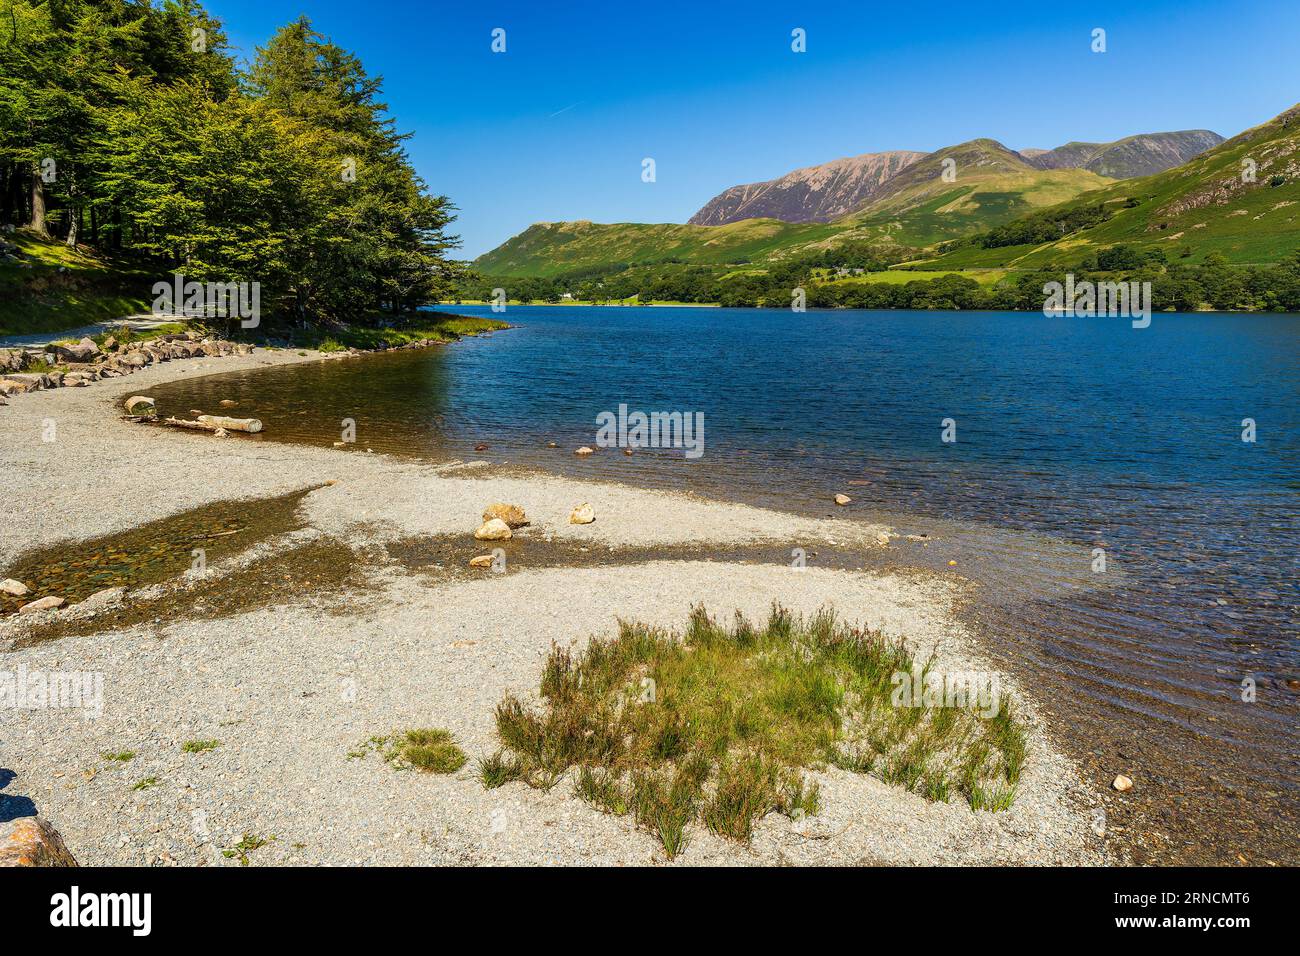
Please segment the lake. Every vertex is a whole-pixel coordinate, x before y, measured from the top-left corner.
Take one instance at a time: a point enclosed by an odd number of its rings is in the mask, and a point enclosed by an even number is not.
[[[1300,474],[1300,316],[1156,313],[1149,328],[1135,330],[1126,319],[1045,318],[1042,314],[813,311],[801,314],[753,309],[510,307],[502,317],[518,327],[444,348],[213,376],[156,389],[161,412],[182,414],[228,397],[268,423],[267,439],[327,444],[339,439],[341,419],[355,419],[358,447],[434,459],[475,458],[839,517],[886,518],[902,531],[932,536],[928,551],[898,543],[898,564],[942,567],[951,552],[980,588],[968,615],[998,656],[1036,692],[1094,783],[1123,770],[1153,792],[1136,817],[1111,824],[1161,830],[1167,837],[1138,859],[1233,863],[1239,851],[1252,862],[1296,854],[1300,693],[1300,587],[1296,586]],[[689,458],[681,449],[600,449],[588,460],[572,455],[576,446],[597,444],[597,416],[620,408],[703,415],[703,455]],[[487,307],[460,306],[443,311],[491,316]],[[855,499],[842,510],[829,502],[837,491]]]

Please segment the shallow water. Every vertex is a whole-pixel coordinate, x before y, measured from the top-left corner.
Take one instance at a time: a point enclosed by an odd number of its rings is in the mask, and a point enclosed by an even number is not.
[[[1273,858],[1295,858],[1300,700],[1300,601],[1296,580],[1297,502],[1300,485],[1300,317],[1271,315],[1156,315],[1146,330],[1119,319],[1066,319],[1014,313],[775,312],[733,309],[531,307],[508,310],[515,329],[445,348],[218,375],[155,389],[163,414],[212,411],[227,397],[268,426],[257,439],[329,444],[340,439],[344,418],[356,421],[356,448],[439,459],[475,458],[642,485],[678,488],[802,512],[889,519],[906,533],[946,529],[916,560],[942,569],[950,557],[982,588],[976,619],[1007,662],[1030,677],[1082,753],[1096,756],[1096,775],[1133,770],[1142,785],[1182,795],[1203,792],[1195,806],[1166,803],[1159,817],[1205,816],[1205,828],[1228,813],[1244,849],[1264,846]],[[631,409],[704,414],[704,455],[691,460],[679,449],[601,449],[585,460],[571,454],[578,445],[596,446],[597,414]],[[837,490],[856,499],[846,510],[828,503]],[[940,440],[947,418],[955,422],[956,442]],[[1241,441],[1246,418],[1255,421],[1256,441]],[[1095,548],[1104,549],[1108,570],[1094,572]],[[1209,859],[1231,862],[1234,850],[1221,846]],[[1256,699],[1243,701],[1243,682],[1254,681]],[[490,315],[485,308],[455,307],[452,311]]]

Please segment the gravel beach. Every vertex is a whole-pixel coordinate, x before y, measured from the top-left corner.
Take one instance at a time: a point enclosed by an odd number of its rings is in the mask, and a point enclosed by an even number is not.
[[[339,542],[362,554],[426,536],[472,535],[488,502],[517,503],[531,519],[517,541],[560,543],[608,555],[600,566],[528,566],[526,549],[507,574],[440,576],[378,559],[364,566],[365,586],[301,591],[224,616],[178,615],[43,642],[32,640],[76,608],[0,618],[0,670],[102,672],[104,705],[98,717],[73,709],[0,709],[0,792],[11,806],[25,800],[57,827],[82,864],[273,865],[432,864],[653,864],[665,862],[659,842],[624,818],[607,815],[576,798],[568,780],[545,792],[516,783],[487,792],[474,776],[475,760],[496,750],[493,709],[507,691],[533,698],[549,647],[611,633],[619,617],[679,628],[695,602],[722,618],[737,610],[761,619],[774,599],[803,614],[832,605],[840,617],[905,639],[921,659],[934,652],[945,669],[992,669],[954,610],[963,590],[960,578],[707,560],[708,549],[759,544],[868,550],[888,546],[889,528],[856,520],[811,518],[611,484],[502,473],[470,463],[422,464],[352,449],[315,448],[180,432],[125,421],[120,400],[161,382],[273,363],[367,360],[259,350],[249,356],[175,362],[90,386],[14,396],[0,412],[0,484],[5,490],[6,521],[0,524],[0,568],[29,549],[120,532],[212,502],[261,498],[309,488],[298,509],[303,528],[205,572],[207,581],[306,542]],[[1043,730],[1032,696],[1004,677],[1030,724],[1030,754],[1015,804],[1006,813],[974,812],[964,802],[934,803],[872,777],[833,769],[816,772],[824,809],[800,822],[769,814],[746,847],[692,826],[689,847],[671,864],[1104,864],[1100,803]],[[448,728],[471,759],[459,772],[443,776],[396,770],[375,754],[351,756],[369,736],[411,726]],[[701,559],[618,563],[619,549],[693,545]],[[568,514],[582,502],[594,507],[596,522],[572,526]],[[185,740],[218,741],[212,750],[184,752]],[[253,850],[234,850],[247,835],[268,841]],[[136,754],[124,762],[102,756],[126,751]]]

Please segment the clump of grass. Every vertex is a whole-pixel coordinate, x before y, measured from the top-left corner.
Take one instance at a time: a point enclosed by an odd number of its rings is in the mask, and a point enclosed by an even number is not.
[[[508,694],[497,707],[495,724],[503,749],[479,762],[479,778],[488,789],[516,779],[547,790],[572,769],[576,795],[607,813],[629,815],[659,839],[670,858],[685,849],[692,822],[737,841],[748,841],[758,820],[772,811],[795,819],[820,811],[820,791],[804,772],[831,764],[859,773],[870,773],[936,801],[959,795],[977,809],[1005,809],[1012,802],[1025,757],[1025,732],[1012,711],[1002,705],[985,720],[975,706],[894,706],[897,676],[918,673],[903,643],[837,622],[829,610],[801,620],[775,604],[764,627],[755,627],[738,614],[730,627],[721,626],[696,607],[681,635],[622,621],[614,639],[593,639],[580,655],[554,646],[542,672],[539,707]]]
[[[380,751],[385,760],[399,769],[413,768],[425,772],[447,774],[459,770],[467,761],[466,755],[456,743],[452,734],[444,729],[424,728],[407,730],[387,735],[374,735],[347,755],[350,759],[363,757],[373,750]]]
[[[415,729],[406,731],[397,744],[400,759],[419,770],[426,772],[451,773],[461,768],[466,762],[466,755],[455,742],[450,732],[443,729]]]
[[[128,762],[136,756],[136,752],[127,750],[115,752],[106,752],[101,755],[103,759],[114,762],[119,762],[123,763]]]
[[[182,746],[182,751],[186,753],[199,753],[209,751],[216,748],[220,745],[220,741],[213,739],[192,739],[184,742]]]
[[[332,337],[326,336],[317,347],[319,351],[328,353],[346,351],[347,347]]]
[[[494,789],[514,780],[521,779],[523,774],[523,765],[519,760],[505,756],[504,752],[498,751],[493,754],[480,760],[478,766],[478,776],[485,789]]]
[[[150,776],[136,783],[132,788],[133,791],[143,791],[157,785],[158,781],[156,777]]]
[[[233,847],[221,850],[225,858],[238,858],[241,866],[247,866],[249,862],[248,855],[251,852],[264,846],[268,843],[276,839],[275,835],[264,838],[244,832],[240,842]]]

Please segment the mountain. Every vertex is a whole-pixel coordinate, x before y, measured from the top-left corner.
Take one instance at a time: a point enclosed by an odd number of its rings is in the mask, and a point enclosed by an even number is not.
[[[985,138],[954,145],[928,154],[890,179],[873,199],[837,224],[853,227],[859,239],[872,235],[906,246],[920,247],[990,229],[1041,207],[1054,205],[1109,182],[1093,173],[1076,169],[1043,170],[1032,165],[1020,154],[994,140]]]
[[[926,155],[917,151],[899,150],[838,159],[824,164],[797,169],[777,179],[731,187],[712,199],[687,221],[690,225],[716,226],[751,218],[770,218],[792,223],[832,221],[868,202],[887,181],[905,167]]]
[[[1049,242],[989,247],[990,237],[972,238],[950,253],[928,261],[925,268],[1036,268],[1052,263],[1073,263],[1104,247],[1123,244],[1142,249],[1163,249],[1171,261],[1198,261],[1215,252],[1235,264],[1272,264],[1300,250],[1300,108],[1298,104],[1271,120],[1208,149],[1179,166],[1148,176],[1115,182],[1035,213],[1034,220],[1064,223],[1082,215],[1085,227],[1065,230],[1061,238]]]
[[[1148,176],[1181,165],[1204,151],[1224,142],[1224,138],[1211,130],[1187,130],[1183,131],[1133,135],[1111,143],[1072,142],[1051,150],[1023,150],[1019,153],[1032,165],[1041,169],[1077,168],[1087,170],[1108,178],[1121,179]]]
[[[1162,165],[1219,137],[1210,131],[1146,134],[1104,144],[1071,143],[1054,150],[1012,150],[992,139],[978,139],[945,148],[913,160],[882,181],[863,204],[831,222],[788,223],[773,218],[747,219],[720,225],[539,223],[474,261],[473,267],[487,275],[554,276],[610,265],[667,263],[751,265],[755,267],[851,242],[890,247],[928,269],[1025,269],[1084,255],[1092,248],[1120,243],[1169,249],[1172,259],[1187,250],[1193,260],[1218,251],[1235,263],[1270,263],[1300,248],[1300,181],[1300,118],[1294,108],[1272,121],[1197,153],[1184,163],[1146,176],[1116,180],[1098,172],[1127,173],[1147,162]],[[1040,244],[982,246],[983,234],[1015,222],[1031,222],[1058,215],[1062,239]],[[1257,180],[1243,183],[1240,163],[1249,158],[1257,164]],[[1068,214],[1086,207],[1101,209],[1099,215],[1085,215],[1086,229]],[[956,240],[959,247],[935,257],[935,246]]]
[[[958,146],[928,154],[910,150],[870,153],[794,170],[776,179],[731,187],[713,198],[687,221],[692,225],[721,225],[749,218],[769,218],[787,222],[830,222],[869,205],[901,171],[926,158],[950,156]],[[1040,170],[1081,169],[1106,178],[1119,179],[1150,175],[1179,165],[1223,141],[1222,137],[1208,129],[1134,135],[1111,143],[1071,142],[1052,150],[1028,149],[1014,153],[991,139],[971,142],[995,146],[1004,169],[1025,172],[1026,166]]]
[[[864,206],[832,222],[789,223],[772,218],[746,219],[717,226],[631,223],[601,224],[584,221],[536,224],[474,261],[473,268],[488,275],[551,277],[614,264],[686,263],[691,264],[753,264],[818,251],[828,246],[858,240],[908,251],[977,233],[1038,208],[1050,206],[1109,182],[1085,170],[1039,170],[1017,153],[992,140],[976,140],[925,155],[886,180]],[[951,183],[942,177],[949,159],[957,177]]]

